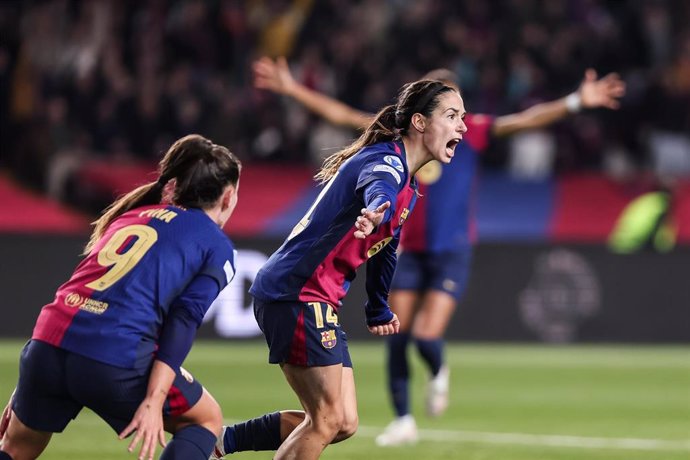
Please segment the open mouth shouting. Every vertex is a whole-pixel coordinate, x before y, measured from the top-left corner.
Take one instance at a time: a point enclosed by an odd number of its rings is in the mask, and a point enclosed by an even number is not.
[[[451,159],[454,155],[454,151],[456,147],[460,142],[462,139],[461,137],[457,137],[450,140],[446,145],[446,152]]]

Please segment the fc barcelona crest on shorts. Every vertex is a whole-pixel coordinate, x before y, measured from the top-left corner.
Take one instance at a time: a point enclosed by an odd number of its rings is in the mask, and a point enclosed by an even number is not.
[[[336,331],[334,330],[329,330],[321,332],[321,343],[324,348],[329,349],[334,348],[337,342]]]

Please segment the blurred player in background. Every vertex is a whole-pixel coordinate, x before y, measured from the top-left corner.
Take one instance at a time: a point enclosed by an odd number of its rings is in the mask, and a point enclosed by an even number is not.
[[[128,449],[132,451],[141,440],[140,459],[153,458],[157,442],[165,446],[164,429],[174,434],[160,459],[208,459],[221,430],[222,414],[218,404],[197,380],[180,367],[191,348],[195,333],[212,301],[234,276],[234,249],[222,229],[236,206],[241,162],[226,148],[197,135],[189,135],[175,142],[160,162],[158,180],[140,187],[114,202],[97,222],[85,251],[87,255],[69,280],[58,289],[55,300],[40,311],[31,339],[22,351],[18,384],[0,424],[0,437],[3,441],[0,459],[34,459],[43,452],[54,432],[61,432],[83,407],[89,407],[115,430],[121,439],[136,431]],[[161,204],[166,193],[171,195],[171,204]]]
[[[467,129],[463,121],[465,111],[462,99],[455,89],[439,81],[422,80],[404,85],[395,104],[385,107],[370,121],[361,137],[349,146],[327,158],[316,178],[325,184],[323,190],[283,244],[260,270],[250,290],[254,298],[255,315],[269,346],[269,362],[279,364],[288,382],[300,400],[304,411],[278,412],[227,428],[216,452],[217,457],[236,451],[277,449],[276,459],[317,459],[328,444],[346,439],[356,432],[358,419],[354,376],[345,333],[338,321],[337,312],[359,265],[366,263],[366,288],[368,299],[365,309],[366,322],[370,332],[378,336],[398,333],[399,321],[388,305],[389,286],[396,266],[396,253],[401,227],[411,212],[417,196],[416,171],[433,159],[448,164]]]
[[[410,412],[409,383],[410,374],[406,351],[408,343],[413,337],[423,361],[429,366],[430,376],[426,398],[427,413],[431,416],[440,416],[448,406],[449,367],[444,364],[443,337],[458,301],[464,292],[469,273],[474,236],[472,194],[478,155],[488,147],[491,136],[506,136],[525,130],[544,127],[584,108],[619,108],[618,99],[625,93],[625,85],[615,73],[598,79],[595,70],[588,69],[578,91],[560,99],[536,105],[522,112],[496,117],[469,113],[465,119],[468,130],[466,140],[458,146],[454,160],[448,164],[430,162],[418,172],[420,199],[415,213],[408,222],[402,235],[399,262],[391,287],[390,304],[400,322],[400,332],[390,337],[387,343],[388,375],[389,388],[396,418],[376,440],[378,445],[387,446],[416,442],[418,438],[416,423]],[[334,124],[362,129],[369,125],[373,115],[359,111],[295,81],[284,58],[277,59],[263,58],[254,63],[254,86],[291,97],[312,111]],[[424,78],[437,79],[457,89],[457,76],[449,70],[439,69],[428,73]]]

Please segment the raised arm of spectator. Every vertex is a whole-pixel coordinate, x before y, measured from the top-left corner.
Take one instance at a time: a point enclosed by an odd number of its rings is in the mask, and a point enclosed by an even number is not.
[[[335,125],[351,127],[355,129],[365,129],[371,121],[373,115],[355,109],[337,100],[309,88],[296,81],[293,77],[285,58],[281,57],[276,60],[267,57],[263,57],[253,63],[254,83],[255,87],[272,91],[292,98],[313,112]]]
[[[598,80],[596,70],[588,69],[582,82],[576,92],[554,101],[538,104],[518,113],[497,117],[493,126],[493,134],[497,136],[506,136],[524,130],[543,127],[562,119],[572,113],[577,113],[583,108],[598,108],[603,107],[611,109],[619,109],[619,98],[625,94],[625,84],[616,73],[611,73]]]

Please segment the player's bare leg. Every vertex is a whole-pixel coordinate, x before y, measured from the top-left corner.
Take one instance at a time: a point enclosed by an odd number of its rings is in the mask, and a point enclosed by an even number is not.
[[[356,432],[358,425],[358,416],[354,375],[352,368],[343,367],[342,380],[342,397],[344,412],[344,418],[342,426],[332,443],[336,443],[349,438]],[[280,423],[280,434],[283,441],[304,421],[306,414],[304,411],[287,410],[279,412],[281,416]]]
[[[345,410],[343,406],[342,391],[343,368],[342,364],[327,366],[305,367],[288,364],[283,364],[282,369],[288,382],[298,396],[306,412],[305,418],[280,446],[274,458],[278,460],[298,459],[303,460],[317,459],[326,446],[332,442],[343,426],[345,418]]]
[[[0,449],[11,456],[13,460],[34,460],[41,454],[48,444],[52,436],[51,432],[36,431],[27,426],[12,412],[9,424],[2,440],[2,446]]]
[[[449,294],[443,291],[431,290],[424,295],[420,309],[415,316],[412,331],[414,337],[427,340],[438,339],[443,337],[456,307],[456,300]]]
[[[354,376],[352,368],[343,367],[342,376],[342,403],[344,411],[344,419],[340,430],[331,443],[337,443],[350,437],[355,433],[358,426],[358,416],[355,385]],[[284,442],[293,431],[305,420],[306,414],[304,411],[291,410],[280,411],[280,436],[281,442]],[[226,454],[226,429],[235,429],[236,427],[224,427],[224,430],[216,446],[216,450],[210,459],[222,459]],[[255,440],[252,440],[251,445],[255,449],[257,444]],[[237,451],[247,450],[246,446]],[[268,436],[265,432],[261,436]]]
[[[390,293],[389,302],[391,309],[398,317],[400,324],[400,333],[409,332],[413,322],[416,307],[420,297],[416,290],[395,290]]]
[[[338,433],[332,442],[335,443],[345,440],[354,435],[358,427],[358,414],[354,373],[352,368],[343,367],[342,374],[342,382],[341,386],[342,404],[344,412],[342,425]]]

